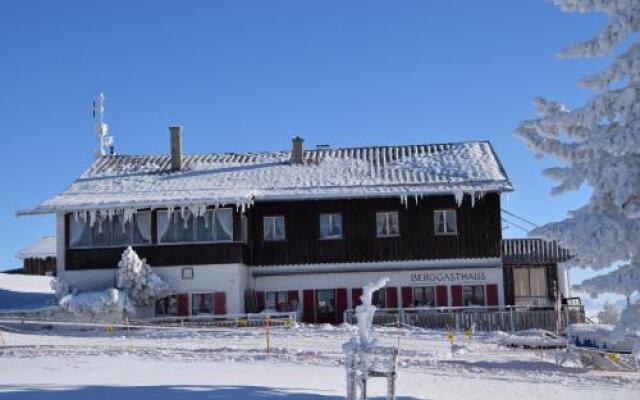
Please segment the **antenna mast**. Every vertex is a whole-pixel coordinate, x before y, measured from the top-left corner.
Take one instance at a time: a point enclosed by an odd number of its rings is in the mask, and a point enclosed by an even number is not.
[[[105,97],[103,93],[101,92],[93,103],[93,116],[96,121],[95,127],[98,138],[98,149],[96,152],[96,158],[104,157],[107,153],[105,148],[113,146],[114,140],[113,136],[108,136],[108,125],[104,121],[104,101]]]

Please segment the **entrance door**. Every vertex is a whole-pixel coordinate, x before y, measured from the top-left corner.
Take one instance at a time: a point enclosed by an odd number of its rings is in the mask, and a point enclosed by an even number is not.
[[[337,322],[336,317],[336,297],[334,289],[329,289],[325,290],[316,290],[316,323],[327,323],[334,324]]]

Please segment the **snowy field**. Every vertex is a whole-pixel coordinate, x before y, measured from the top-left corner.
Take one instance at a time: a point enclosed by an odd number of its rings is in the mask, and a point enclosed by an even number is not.
[[[352,334],[352,327],[306,326],[290,328],[271,328],[271,354],[265,352],[265,337],[263,328],[241,329],[223,329],[207,332],[192,330],[152,330],[107,332],[102,330],[73,331],[59,328],[46,330],[15,327],[3,329],[0,339],[0,399],[188,399],[337,399],[346,396],[341,346]],[[398,396],[405,399],[486,399],[490,398],[519,399],[633,399],[640,393],[640,374],[596,371],[555,366],[555,351],[528,350],[505,348],[498,345],[499,335],[479,335],[471,339],[457,338],[458,343],[465,343],[469,351],[452,356],[444,333],[418,330],[377,329],[381,343],[400,345],[400,365],[398,383]],[[373,380],[370,393],[381,399],[385,391],[382,380]]]
[[[0,311],[39,308],[49,306],[55,303],[55,299],[50,283],[53,278],[46,276],[40,276],[0,273]]]

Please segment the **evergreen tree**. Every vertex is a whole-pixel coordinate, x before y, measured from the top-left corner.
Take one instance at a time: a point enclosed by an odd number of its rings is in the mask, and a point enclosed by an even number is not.
[[[575,253],[574,264],[598,269],[617,264],[625,273],[613,272],[617,278],[632,279],[636,287],[640,273],[640,42],[635,34],[640,28],[640,0],[553,0],[564,12],[602,12],[608,15],[608,22],[592,39],[572,45],[560,53],[560,57],[580,57],[584,58],[610,56],[618,46],[630,39],[631,43],[601,72],[580,80],[582,85],[595,91],[594,96],[583,105],[571,110],[561,103],[540,98],[534,100],[541,117],[521,122],[515,132],[538,156],[548,154],[562,161],[564,166],[545,169],[542,173],[560,182],[551,192],[557,194],[577,189],[585,183],[593,189],[587,204],[570,212],[565,220],[548,224],[532,231],[532,236],[558,241]],[[589,283],[590,289],[595,293],[610,291],[610,283],[615,279],[605,276],[592,279]],[[634,328],[627,324],[625,328],[640,330],[640,325]],[[638,307],[630,307],[623,317]]]
[[[153,272],[145,260],[141,260],[135,251],[129,246],[123,253],[120,261],[118,265],[117,287],[127,295],[134,305],[139,306],[147,306],[152,304],[157,299],[166,296],[170,294],[170,287],[162,278]]]

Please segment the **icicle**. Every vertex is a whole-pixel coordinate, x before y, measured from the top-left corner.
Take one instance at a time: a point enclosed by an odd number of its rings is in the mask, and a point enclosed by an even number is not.
[[[186,229],[187,229],[188,225],[188,217],[189,215],[188,208],[183,206],[184,207],[180,207],[180,214],[183,220],[183,228]]]
[[[135,209],[124,209],[123,212],[123,223],[122,221],[123,228],[123,233],[125,229],[125,224],[133,222],[132,221],[133,215],[135,214],[137,210]]]
[[[89,221],[92,229],[96,221],[97,211],[98,210],[89,210]]]
[[[461,207],[463,200],[464,196],[464,192],[461,190],[457,190],[455,191],[454,192],[454,196],[458,207]]]

